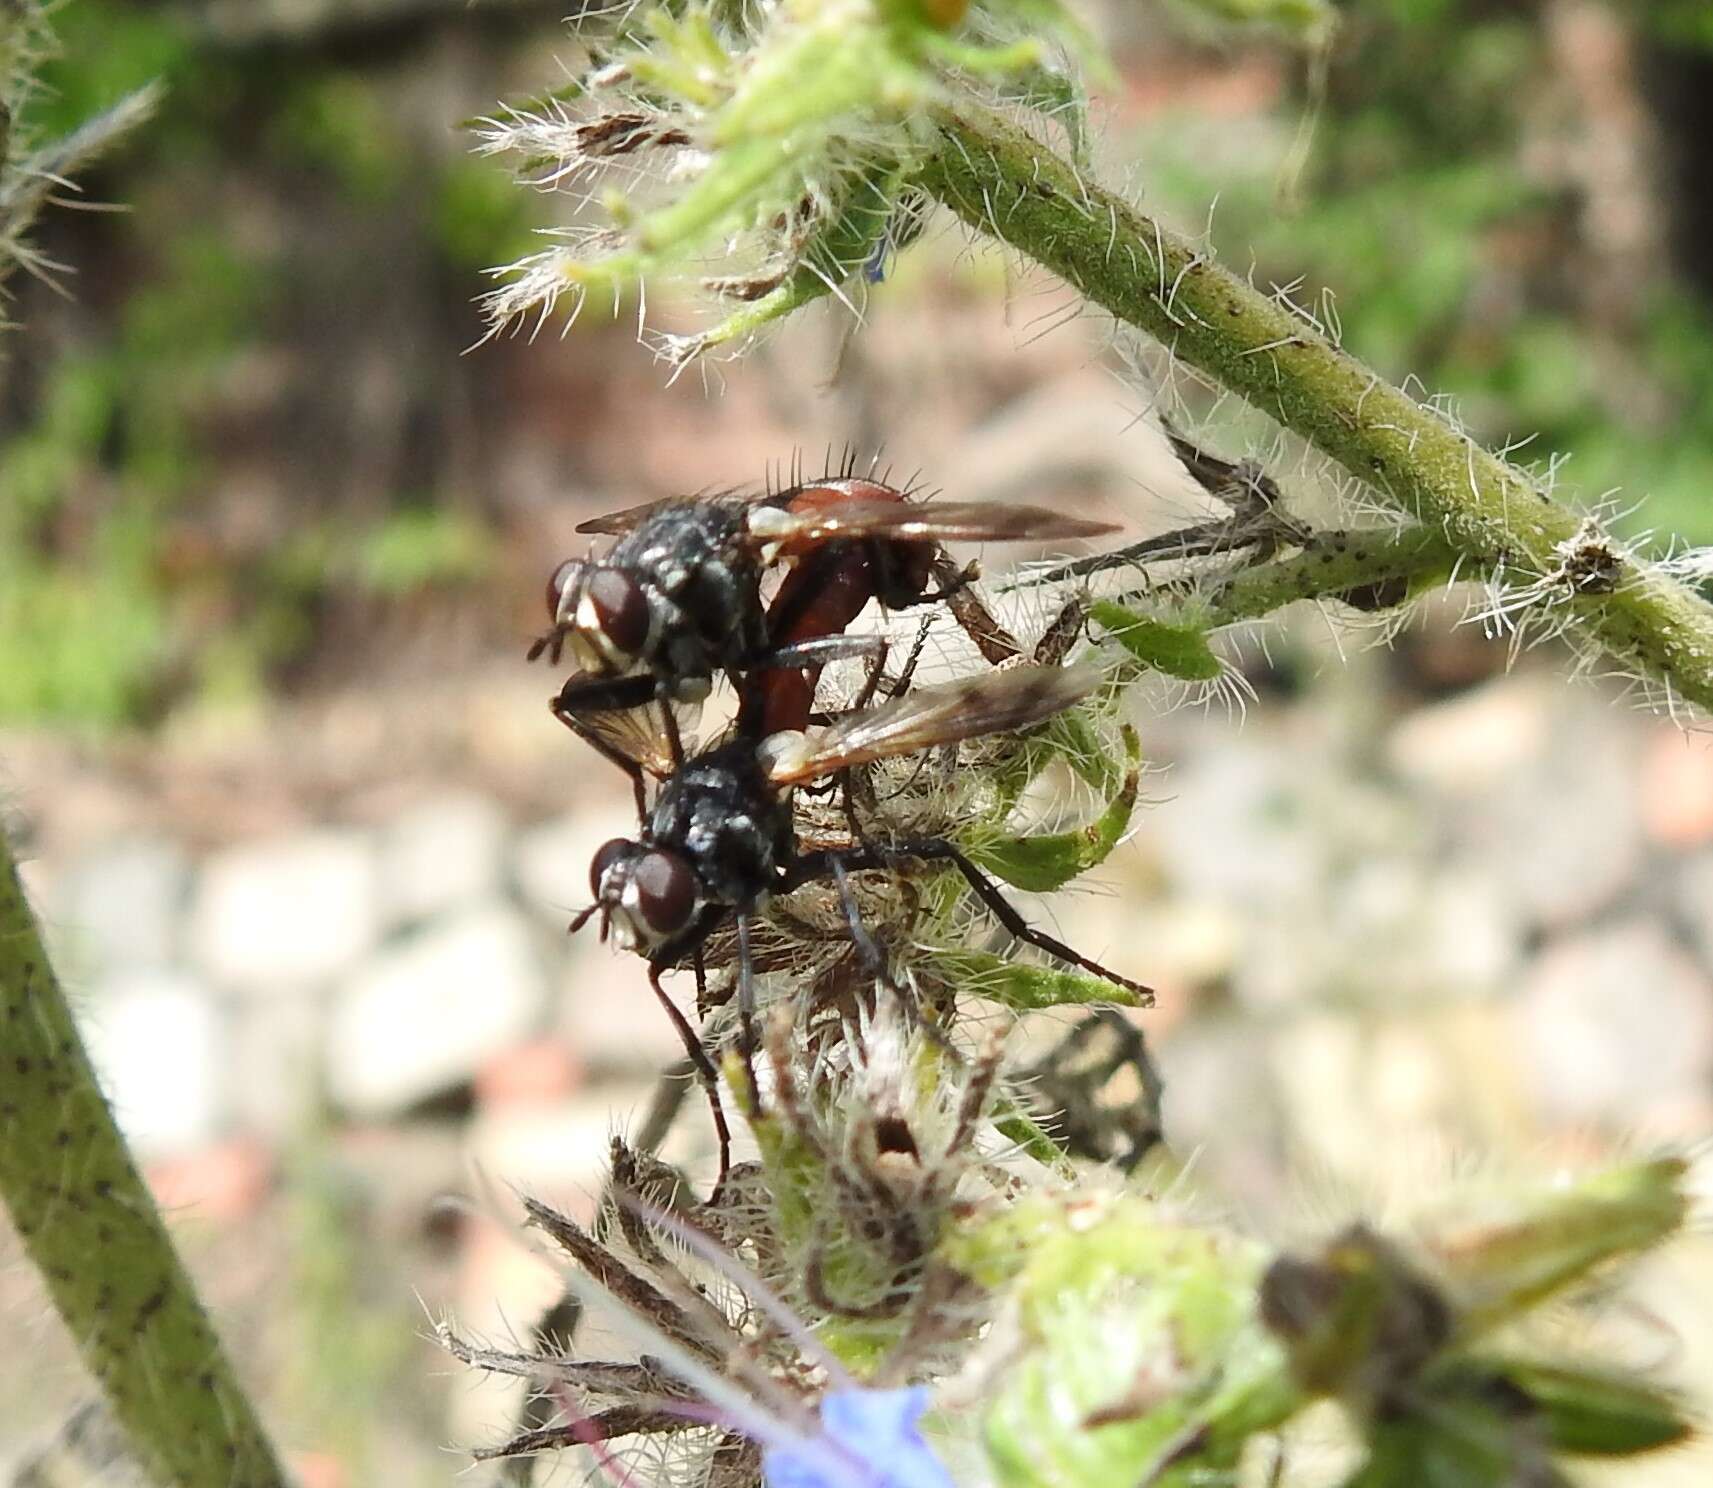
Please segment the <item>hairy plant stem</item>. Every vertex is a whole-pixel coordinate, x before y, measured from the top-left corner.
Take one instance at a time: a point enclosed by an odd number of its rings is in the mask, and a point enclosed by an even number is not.
[[[1217,627],[1258,619],[1297,600],[1344,598],[1367,610],[1390,608],[1424,585],[1451,577],[1460,555],[1439,532],[1421,525],[1394,529],[1377,528],[1317,533],[1297,552],[1227,574],[1216,585],[1196,595],[1196,603],[1205,610],[1208,624]],[[1461,573],[1474,578],[1467,563]]]
[[[214,1331],[108,1107],[42,942],[5,840],[0,836],[0,1133],[0,1191],[28,1253],[43,1274],[55,1304],[146,1470],[160,1483],[188,1488],[283,1488],[285,1478]]]
[[[1555,502],[1528,474],[1480,447],[1436,410],[1421,404],[1335,345],[1299,313],[1216,264],[1207,250],[1079,175],[1071,165],[1020,128],[974,103],[961,101],[934,109],[942,141],[917,182],[969,225],[1010,245],[1061,276],[1088,299],[1160,341],[1174,356],[1229,389],[1334,459],[1402,510],[1438,530],[1460,555],[1539,584],[1539,602],[1557,603],[1614,657],[1663,681],[1674,694],[1713,711],[1713,605],[1619,548],[1598,587],[1578,584],[1568,559],[1585,533],[1585,517]]]

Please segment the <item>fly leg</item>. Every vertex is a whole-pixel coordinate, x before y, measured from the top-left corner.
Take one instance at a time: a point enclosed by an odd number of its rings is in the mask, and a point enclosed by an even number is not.
[[[703,1085],[708,1099],[719,1146],[719,1169],[711,1200],[719,1195],[729,1175],[731,1163],[731,1141],[730,1132],[719,1096],[717,1071],[687,1019],[661,985],[659,967],[651,964],[648,973],[650,985],[678,1032],[690,1061]]]
[[[841,870],[887,867],[901,860],[944,862],[956,868],[979,899],[1013,938],[1034,946],[1063,963],[1073,965],[1135,994],[1144,1005],[1153,1003],[1154,989],[1114,972],[1052,936],[1031,926],[1007,899],[997,884],[948,839],[919,838],[851,849],[825,849],[800,856],[781,888],[787,891],[811,880],[838,876]]]
[[[860,956],[866,964],[872,977],[883,985],[903,1003],[905,999],[903,990],[893,976],[885,952],[864,923],[850,883],[845,865],[839,857],[833,856],[830,865],[851,940]]]
[[[750,1116],[760,1115],[760,1100],[753,1057],[757,1046],[753,951],[751,940],[751,914],[740,911],[736,916],[737,952],[737,992],[739,1015],[739,1051],[747,1083],[747,1103]]]

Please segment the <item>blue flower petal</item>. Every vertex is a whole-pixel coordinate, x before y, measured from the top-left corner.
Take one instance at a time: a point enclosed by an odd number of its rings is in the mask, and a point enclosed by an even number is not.
[[[770,1448],[764,1455],[763,1476],[768,1488],[952,1488],[952,1479],[922,1438],[916,1424],[928,1404],[928,1390],[918,1386],[895,1390],[851,1390],[830,1393],[822,1399],[821,1414],[824,1435],[798,1446]]]

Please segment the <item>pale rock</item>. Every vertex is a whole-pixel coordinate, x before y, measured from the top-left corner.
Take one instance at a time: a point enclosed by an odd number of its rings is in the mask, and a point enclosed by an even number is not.
[[[137,837],[114,842],[82,857],[67,870],[58,889],[63,931],[74,937],[95,968],[118,971],[150,969],[169,965],[176,955],[179,926],[189,889],[190,871],[187,856],[181,847],[165,839]]]
[[[459,792],[434,797],[414,805],[384,828],[378,846],[378,880],[382,920],[389,927],[428,919],[494,895],[502,884],[507,824],[499,806],[475,793]]]
[[[1152,1052],[1163,1081],[1162,1124],[1173,1152],[1195,1155],[1196,1171],[1206,1179],[1208,1190],[1243,1194],[1250,1213],[1260,1214],[1285,1200],[1284,1165],[1276,1160],[1282,1126],[1279,1090],[1269,1065],[1267,1048],[1251,1019],[1210,1016],[1188,1021]]]
[[[1393,730],[1385,748],[1390,764],[1399,774],[1416,784],[1446,795],[1477,794],[1500,785],[1540,755],[1549,736],[1551,696],[1562,684],[1507,676],[1448,700],[1412,710]]]
[[[594,1071],[660,1069],[684,1057],[684,1047],[667,1013],[661,1008],[648,983],[646,962],[640,957],[599,943],[592,938],[570,944],[555,976],[559,1030],[579,1062]],[[694,1026],[694,981],[689,975],[669,975],[665,984]]]
[[[207,987],[187,975],[167,971],[117,973],[100,982],[79,1009],[85,1042],[120,1126],[142,1156],[151,1158],[185,1152],[213,1140],[224,1120],[225,1031],[222,1011]]]
[[[1281,1136],[1313,1153],[1314,1161],[1335,1173],[1361,1173],[1372,1159],[1373,1137],[1363,1099],[1368,1050],[1364,1029],[1352,1016],[1329,1011],[1298,1018],[1279,1029],[1268,1042],[1273,1076],[1286,1117]]]
[[[481,1112],[465,1134],[468,1159],[478,1171],[504,1175],[506,1184],[586,1219],[592,1215],[594,1204],[606,1181],[612,1136],[625,1128],[624,1111],[646,1108],[652,1087],[648,1082],[605,1082],[598,1092],[547,1103],[519,1103]]]
[[[613,837],[635,837],[639,827],[629,782],[605,762],[590,756],[587,768],[592,772],[598,767],[611,777],[597,802],[527,830],[518,837],[513,848],[513,873],[526,906],[549,925],[562,930],[572,915],[590,901],[590,865],[598,848]]]
[[[1430,956],[1446,990],[1455,993],[1495,993],[1503,991],[1523,956],[1523,933],[1509,901],[1492,872],[1474,864],[1436,876],[1427,886],[1420,909],[1420,928],[1425,956]]]
[[[1554,735],[1554,746],[1535,766],[1493,797],[1490,810],[1473,812],[1467,825],[1468,857],[1493,871],[1508,887],[1525,919],[1546,928],[1573,928],[1622,895],[1641,873],[1644,850],[1638,803],[1638,767],[1632,738],[1603,715],[1566,718]]]
[[[343,1108],[366,1117],[395,1113],[469,1080],[483,1061],[534,1031],[542,1009],[545,987],[529,928],[517,913],[499,904],[472,909],[379,956],[341,988],[335,998],[326,1042],[328,1093]]]
[[[1168,779],[1169,796],[1141,816],[1137,837],[1160,861],[1183,896],[1244,905],[1301,903],[1315,899],[1326,872],[1326,847],[1279,745],[1231,738],[1173,772]]]
[[[320,1098],[327,1012],[325,992],[306,991],[298,995],[245,1001],[232,1029],[230,1095],[233,1122],[241,1129],[274,1140],[285,1140],[300,1132],[316,1110]]]
[[[1562,1123],[1608,1121],[1633,1130],[1655,1107],[1668,1105],[1686,1091],[1702,1092],[1713,1073],[1713,987],[1704,971],[1671,940],[1664,928],[1649,919],[1635,918],[1562,941],[1548,949],[1528,970],[1514,1008],[1514,1035],[1538,1105],[1547,1118]]]
[[[250,843],[221,852],[205,864],[192,907],[188,936],[195,963],[210,979],[243,992],[265,994],[293,991],[323,983],[354,965],[377,941],[379,929],[375,856],[368,839],[352,831],[324,830]]]
[[[1682,922],[1703,958],[1709,965],[1713,965],[1713,850],[1708,850],[1682,861],[1676,870],[1672,885],[1672,893]]]

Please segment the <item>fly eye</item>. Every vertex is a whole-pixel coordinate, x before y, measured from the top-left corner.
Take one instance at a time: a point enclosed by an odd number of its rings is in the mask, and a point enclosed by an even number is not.
[[[613,568],[600,568],[591,577],[585,591],[602,634],[613,649],[625,656],[638,656],[644,651],[650,628],[650,614],[647,598],[640,584],[626,573]]]
[[[693,917],[697,898],[695,874],[689,863],[674,854],[656,851],[645,854],[638,862],[634,878],[638,913],[649,930],[659,936],[670,936],[687,927]]]
[[[596,898],[600,898],[603,881],[608,871],[618,862],[635,851],[636,844],[624,838],[616,838],[608,841],[597,851],[592,861],[590,874],[591,890]]]
[[[567,559],[554,570],[548,581],[546,589],[546,604],[550,620],[556,623],[562,618],[566,594],[573,589],[586,566],[581,560]]]

